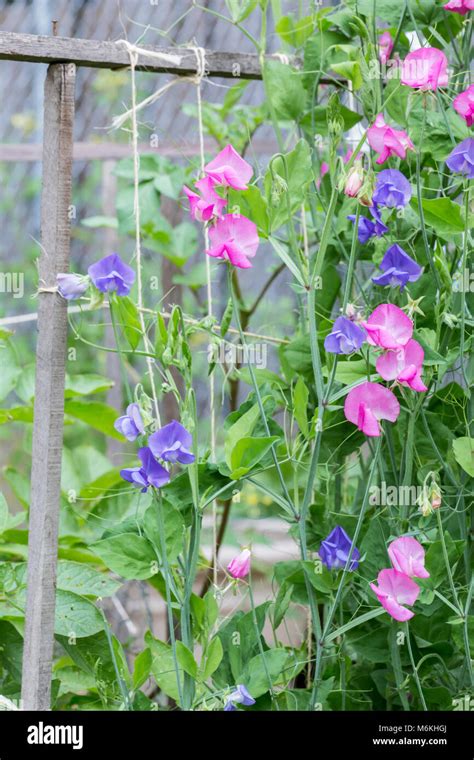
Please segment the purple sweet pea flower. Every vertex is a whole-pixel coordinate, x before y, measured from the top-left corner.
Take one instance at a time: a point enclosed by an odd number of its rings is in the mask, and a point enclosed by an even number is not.
[[[144,433],[144,426],[139,405],[136,403],[130,403],[127,408],[126,415],[119,417],[114,423],[115,429],[123,435],[129,441],[133,441],[140,435]]]
[[[361,244],[365,244],[372,236],[382,237],[388,230],[388,227],[383,223],[376,205],[375,204],[369,209],[375,221],[373,221],[363,216],[359,217],[358,228],[358,239]],[[350,215],[346,218],[354,222],[357,217],[354,215]]]
[[[406,206],[411,198],[412,190],[410,183],[402,173],[395,169],[387,169],[378,173],[376,180],[375,190],[373,196],[373,202],[389,208]]]
[[[90,280],[89,277],[73,273],[58,273],[56,279],[59,294],[66,300],[72,300],[80,298],[88,288],[90,284]]]
[[[195,457],[189,450],[192,445],[192,435],[178,422],[174,420],[154,433],[149,437],[148,442],[154,456],[168,462],[179,462],[182,464],[189,464],[195,461]]]
[[[234,711],[237,709],[235,705],[237,704],[241,704],[245,706],[250,706],[256,703],[244,685],[240,684],[236,688],[229,696],[224,707],[224,711]]]
[[[123,296],[128,295],[135,280],[135,273],[133,269],[122,261],[120,257],[116,254],[110,254],[88,268],[89,275],[93,283],[100,292],[105,293],[112,291],[116,291],[118,296]]]
[[[474,179],[474,138],[470,137],[464,140],[454,148],[446,160],[446,163],[450,170],[455,173],[460,173],[464,175],[469,179]]]
[[[160,488],[164,485],[169,482],[170,478],[169,472],[155,459],[151,450],[147,447],[143,447],[138,450],[138,456],[142,463],[142,467],[126,468],[121,470],[120,474],[123,479],[131,483],[136,487],[140,487],[142,492],[146,492],[149,486]]]
[[[365,331],[345,316],[341,316],[336,319],[331,332],[326,337],[324,343],[325,350],[331,353],[342,354],[350,354],[358,350],[367,337]]]
[[[399,286],[402,292],[407,282],[414,282],[418,280],[423,270],[397,243],[388,248],[384,256],[380,265],[383,274],[373,277],[372,280],[375,284],[384,286],[389,285],[393,287]]]
[[[350,538],[341,526],[336,526],[327,537],[321,543],[318,553],[322,562],[329,570],[336,569],[341,569],[345,567],[349,554],[352,543]],[[350,572],[358,568],[360,553],[358,549],[354,547],[349,568]]]

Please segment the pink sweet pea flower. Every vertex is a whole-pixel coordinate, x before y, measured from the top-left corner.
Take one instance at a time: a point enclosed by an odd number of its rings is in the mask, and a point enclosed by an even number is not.
[[[429,90],[435,90],[439,87],[446,87],[448,84],[448,75],[447,71],[448,61],[445,53],[436,48],[426,47],[414,51],[408,54],[404,60],[402,66],[401,83],[408,86],[416,89]]]
[[[398,349],[406,345],[412,336],[413,330],[413,321],[399,308],[391,304],[380,304],[362,325],[367,330],[369,344],[380,347],[384,349]]]
[[[356,197],[362,187],[364,180],[364,174],[362,166],[360,162],[357,162],[350,170],[346,178],[344,193],[349,197]]]
[[[472,126],[474,122],[474,84],[471,84],[466,90],[457,95],[453,102],[453,105],[456,111],[465,119],[467,126]],[[474,0],[473,1],[474,6]]]
[[[397,621],[402,622],[409,620],[414,616],[414,613],[401,605],[406,604],[413,605],[418,597],[420,589],[416,583],[406,574],[395,569],[382,569],[378,575],[378,587],[374,583],[370,583],[371,588],[386,611]]]
[[[449,0],[449,2],[443,6],[445,10],[452,11],[462,15],[466,15],[470,11],[474,10],[474,0]]]
[[[205,177],[195,183],[196,188],[200,191],[201,196],[184,185],[183,190],[187,196],[190,204],[190,214],[193,219],[202,222],[207,222],[214,216],[218,217],[222,216],[222,210],[227,204],[227,200],[219,196],[214,189],[216,184],[211,177]]]
[[[424,564],[425,560],[425,551],[421,544],[414,538],[410,536],[403,536],[396,539],[389,545],[388,552],[392,565],[394,569],[411,577],[426,578],[430,577],[429,573],[425,568]]]
[[[380,62],[385,65],[390,57],[393,47],[393,40],[390,32],[386,31],[378,37],[379,53]]]
[[[369,144],[374,150],[380,154],[376,163],[381,164],[385,162],[390,156],[395,155],[405,160],[407,149],[414,150],[414,145],[404,130],[398,130],[394,129],[385,123],[383,115],[379,114],[376,118],[374,123],[367,131],[367,139]]]
[[[259,244],[259,239],[256,225],[246,217],[227,214],[222,219],[218,219],[215,225],[209,228],[209,233],[211,248],[205,253],[212,257],[226,259],[239,268],[252,268],[249,258],[254,256]]]
[[[428,390],[421,378],[422,365],[424,358],[424,351],[420,344],[411,338],[406,345],[395,350],[388,350],[378,357],[376,364],[377,371],[383,379],[388,381],[395,380],[415,391],[423,392]]]
[[[232,145],[229,144],[210,162],[204,167],[204,172],[218,184],[231,187],[237,190],[246,190],[248,182],[252,176],[253,172],[251,165],[246,162],[235,150]]]
[[[244,549],[241,553],[231,560],[227,567],[227,570],[232,577],[236,579],[241,579],[247,576],[250,571],[251,553],[249,549]]]
[[[392,391],[378,383],[365,382],[349,391],[345,399],[344,412],[347,419],[354,424],[366,435],[372,437],[377,437],[381,435],[379,420],[384,419],[395,422],[400,412],[400,405]]]

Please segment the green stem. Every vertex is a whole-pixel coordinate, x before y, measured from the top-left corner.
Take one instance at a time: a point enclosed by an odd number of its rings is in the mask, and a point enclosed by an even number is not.
[[[419,695],[424,711],[428,711],[422,687],[417,668],[415,663],[411,645],[410,635],[408,622],[406,622],[406,634],[407,644],[410,661],[412,666],[413,672]]]

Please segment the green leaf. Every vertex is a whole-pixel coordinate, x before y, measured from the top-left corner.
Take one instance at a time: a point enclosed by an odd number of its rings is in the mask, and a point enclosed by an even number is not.
[[[103,228],[118,229],[118,221],[116,217],[105,216],[101,215],[97,215],[82,219],[82,225],[93,229],[99,228]]]
[[[164,501],[163,506],[163,517],[165,538],[168,560],[170,563],[174,562],[182,550],[183,546],[184,519],[182,515],[171,503]],[[146,511],[144,517],[143,524],[145,535],[155,546],[161,554],[161,539],[158,527],[158,505],[153,501]]]
[[[286,154],[286,167],[281,157],[275,158],[272,162],[272,170],[268,169],[264,181],[265,192],[270,220],[270,231],[275,231],[288,221],[289,217],[288,208],[293,215],[300,208],[305,198],[308,187],[313,178],[313,171],[309,145],[306,140],[300,139],[292,151]]]
[[[118,327],[124,335],[130,347],[134,350],[138,347],[142,336],[140,319],[137,307],[131,299],[127,296],[117,296],[111,303],[111,304]]]
[[[160,689],[179,704],[179,694],[173,655],[171,646],[153,637],[149,631],[145,635],[145,642],[150,648],[152,655],[152,662],[151,671]],[[178,668],[181,677],[182,671]]]
[[[474,477],[474,439],[467,437],[461,437],[453,440],[453,450],[456,461],[465,472],[472,477]]]
[[[219,637],[215,636],[212,640],[208,648],[204,668],[202,674],[202,680],[206,680],[214,673],[221,663],[223,656],[223,650],[222,643]]]
[[[230,188],[228,198],[228,213],[239,213],[248,218],[256,224],[260,236],[267,237],[269,232],[269,224],[267,203],[260,190],[256,185],[250,185],[246,191],[236,191]]]
[[[264,81],[267,100],[274,108],[277,118],[285,120],[297,120],[302,113],[305,107],[307,94],[303,86],[301,75],[291,68],[291,66],[275,60],[266,60],[264,64]]]
[[[232,469],[231,457],[233,449],[242,438],[251,436],[254,429],[259,418],[260,413],[258,403],[255,403],[252,407],[241,416],[237,420],[232,426],[225,431],[224,449],[225,455],[225,460],[229,468]]]
[[[293,14],[281,17],[276,25],[275,30],[284,42],[294,47],[301,47],[312,34],[315,26],[315,20],[313,16],[307,16],[296,20]]]
[[[8,409],[0,409],[0,425],[12,422],[16,422],[33,423],[34,413],[33,407],[22,406],[20,407],[15,407]]]
[[[245,20],[254,10],[257,6],[259,0],[225,0],[228,9],[233,23],[239,23]]]
[[[291,257],[291,256],[283,246],[274,238],[270,236],[269,241],[277,254],[283,262],[291,272],[299,284],[304,287],[305,284],[303,276],[299,269],[298,265],[296,263]]]
[[[449,235],[463,232],[465,227],[461,206],[447,198],[438,198],[434,199],[422,199],[422,207],[426,224],[432,227],[438,234],[445,235]],[[418,204],[416,198],[410,203],[414,209],[418,211]]]
[[[299,376],[294,389],[293,400],[293,409],[295,418],[301,431],[306,438],[309,431],[308,427],[307,410],[309,392],[302,376]]]
[[[385,613],[385,609],[382,607],[378,607],[353,619],[330,634],[326,636],[325,641],[329,643],[353,628],[363,624],[368,621]]]
[[[176,653],[178,662],[186,673],[195,679],[197,676],[198,671],[198,667],[194,657],[191,651],[187,648],[183,642],[178,640],[176,643]]]
[[[270,436],[261,438],[245,437],[240,439],[232,449],[230,465],[231,473],[232,480],[238,480],[250,471],[265,455],[270,449],[274,442],[278,440],[278,436]]]
[[[73,635],[77,638],[81,638],[89,636],[102,630],[104,626],[104,621],[99,611],[92,602],[74,593],[58,589],[56,596],[55,625],[55,634],[65,636],[69,638]]]
[[[69,400],[65,402],[65,414],[80,420],[96,430],[103,433],[108,436],[118,440],[123,441],[123,436],[115,430],[114,423],[118,416],[117,411],[108,405],[98,402],[86,402],[74,400]]]
[[[258,654],[249,661],[244,670],[239,681],[245,684],[247,689],[255,700],[269,690],[269,677],[273,686],[281,677],[288,658],[288,652],[282,648],[270,649],[261,654]]]
[[[0,380],[0,400],[5,399],[15,387],[23,370],[18,366],[15,354],[10,347],[2,346],[0,349],[0,361],[1,365]]]
[[[134,662],[133,681],[133,685],[134,689],[139,689],[148,678],[150,674],[152,665],[152,656],[151,651],[148,647],[139,653]]]
[[[122,584],[118,581],[111,578],[104,573],[100,572],[89,566],[82,563],[64,560],[59,560],[57,570],[57,587],[62,590],[76,593],[85,596],[104,597],[114,595]]]
[[[96,374],[82,374],[72,376],[66,373],[65,388],[65,397],[68,398],[75,396],[89,395],[106,391],[114,386],[114,381]]]
[[[283,583],[280,587],[274,603],[273,620],[273,626],[276,630],[282,622],[288,610],[291,600],[294,588],[292,584]]]
[[[127,579],[135,579],[139,580],[149,578],[157,572],[156,566],[157,558],[154,549],[147,539],[134,533],[122,533],[101,540],[92,544],[91,548],[111,570]]]

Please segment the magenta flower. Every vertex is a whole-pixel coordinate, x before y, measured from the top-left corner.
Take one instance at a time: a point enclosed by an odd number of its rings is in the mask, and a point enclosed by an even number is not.
[[[395,569],[390,568],[381,570],[378,575],[378,587],[374,583],[370,583],[371,588],[386,611],[396,620],[400,622],[407,621],[413,617],[414,613],[403,606],[404,604],[413,605],[419,596],[420,590],[419,586],[406,574]]]
[[[380,347],[384,349],[397,349],[406,345],[412,336],[413,330],[413,321],[399,308],[391,304],[380,304],[362,325],[368,333],[368,340],[369,344]]]
[[[443,6],[445,10],[448,10],[457,13],[461,15],[466,15],[470,11],[474,10],[474,0],[449,0],[449,2]]]
[[[229,144],[210,162],[204,167],[204,172],[218,184],[231,187],[237,190],[246,190],[248,182],[252,176],[253,172],[251,165],[246,162],[235,150],[232,145]]]
[[[390,350],[386,351],[377,359],[376,366],[377,371],[383,379],[389,381],[396,380],[401,384],[410,388],[415,391],[423,392],[428,390],[421,378],[422,365],[424,358],[424,351],[420,344],[411,338],[406,345],[395,350]]]
[[[401,83],[410,87],[423,90],[435,90],[439,87],[446,87],[448,84],[448,75],[447,71],[448,61],[445,53],[436,48],[426,47],[414,51],[408,54],[402,63]]]
[[[142,463],[142,467],[126,468],[121,470],[120,475],[125,480],[140,488],[142,492],[146,492],[149,486],[160,488],[164,485],[169,482],[170,478],[169,472],[155,459],[151,450],[147,447],[143,447],[138,450],[138,457]]]
[[[414,145],[404,130],[396,130],[385,123],[383,114],[378,114],[373,125],[367,131],[367,139],[370,147],[380,154],[376,163],[381,164],[385,162],[390,156],[395,155],[402,159],[406,159],[406,153],[407,149],[414,150]]]
[[[459,94],[454,98],[453,105],[456,111],[465,119],[467,126],[472,126],[474,122],[474,84],[471,84],[468,88]],[[474,0],[473,1],[474,6]]]
[[[366,338],[365,332],[351,320],[344,316],[340,316],[335,321],[331,331],[326,337],[324,343],[325,350],[331,353],[340,354],[350,354],[358,350],[364,342]]]
[[[196,188],[200,191],[201,195],[184,186],[183,191],[187,195],[190,205],[190,214],[193,219],[202,222],[207,222],[213,217],[218,217],[222,216],[222,211],[227,204],[227,200],[219,196],[214,189],[216,182],[209,176],[199,180],[195,184]]]
[[[116,254],[110,254],[88,268],[88,273],[93,283],[97,289],[103,293],[116,291],[118,296],[123,296],[128,295],[135,280],[135,273],[133,269],[122,261],[120,257]]]
[[[344,412],[347,419],[354,424],[366,435],[372,437],[378,437],[381,433],[380,420],[385,419],[394,423],[400,414],[400,405],[392,391],[378,383],[365,382],[349,391],[345,399]]]
[[[384,169],[377,174],[375,188],[373,196],[374,205],[378,204],[389,208],[406,206],[410,200],[412,193],[411,184],[399,170],[393,169]]]
[[[136,403],[132,403],[127,406],[126,415],[119,417],[114,423],[115,429],[123,435],[129,441],[134,441],[140,435],[144,433],[144,426],[139,405]]]
[[[410,577],[427,578],[431,576],[425,568],[425,552],[421,544],[414,538],[410,536],[403,536],[394,540],[388,547],[388,552],[393,568],[398,571]]]
[[[56,276],[58,292],[65,300],[74,300],[80,298],[87,290],[90,284],[90,278],[74,273],[60,273]]]
[[[454,148],[446,159],[446,163],[452,172],[463,174],[469,179],[474,179],[474,138],[470,137],[464,140]]]
[[[380,62],[385,65],[390,57],[393,47],[393,40],[390,32],[386,31],[378,37],[379,53]]]
[[[240,268],[252,268],[249,258],[254,256],[259,244],[259,239],[256,225],[246,217],[227,214],[222,219],[218,219],[215,225],[209,228],[210,248],[205,253],[212,257],[228,260],[233,265]]]
[[[378,285],[395,287],[400,286],[401,292],[407,283],[417,281],[421,275],[423,270],[397,243],[388,248],[380,264],[382,274],[371,278],[373,283]]]
[[[148,440],[148,444],[152,452],[155,457],[164,461],[173,463],[178,462],[182,464],[189,464],[195,461],[195,457],[189,449],[192,447],[192,436],[178,421],[174,420],[151,435]]]
[[[243,579],[250,573],[251,553],[249,549],[244,549],[240,554],[233,558],[227,567],[227,570],[232,577],[236,579]]]

